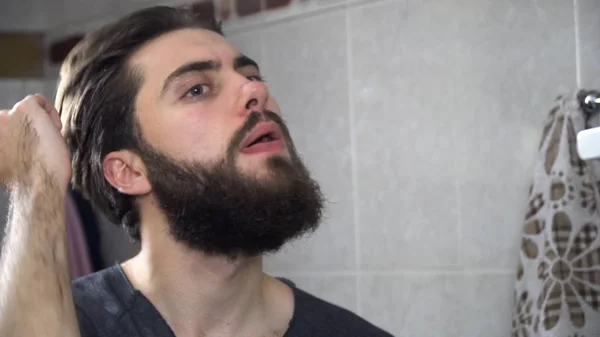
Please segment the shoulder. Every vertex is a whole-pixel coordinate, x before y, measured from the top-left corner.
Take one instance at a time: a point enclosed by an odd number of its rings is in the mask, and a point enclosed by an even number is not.
[[[76,305],[83,307],[93,306],[99,304],[106,308],[111,314],[118,314],[127,301],[133,297],[134,291],[125,280],[119,268],[115,267],[111,267],[100,271],[77,279],[72,282],[72,288],[74,300]],[[113,303],[118,305],[105,305]]]
[[[341,336],[374,337],[392,337],[392,335],[350,311],[321,299],[292,285],[295,296],[295,310],[294,319],[292,323],[292,329],[299,332],[298,336],[327,336],[334,337]]]
[[[72,288],[73,298],[76,309],[79,322],[81,329],[87,331],[94,331],[98,333],[109,331],[113,329],[112,325],[117,324],[118,320],[129,308],[134,297],[133,290],[124,279],[119,268],[113,267],[76,279],[72,283]],[[90,333],[82,335],[96,335]]]

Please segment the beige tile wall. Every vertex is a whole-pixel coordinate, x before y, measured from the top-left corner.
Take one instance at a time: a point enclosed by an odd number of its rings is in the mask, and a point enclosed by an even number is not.
[[[267,270],[277,275],[289,277],[305,289],[356,312],[400,336],[506,336],[511,334],[511,308],[520,229],[534,154],[545,116],[556,95],[574,92],[578,86],[599,86],[600,37],[597,20],[600,4],[594,0],[517,1],[513,0],[392,1],[296,0],[287,8],[246,18],[233,17],[224,25],[229,39],[243,51],[260,61],[273,95],[279,100],[300,150],[330,199],[329,215],[317,235],[289,246],[282,252],[266,259]],[[48,35],[59,36],[87,27],[92,28],[126,11],[106,5],[73,6],[67,18],[48,24]],[[108,227],[104,234],[122,244],[123,250],[106,252],[109,260],[121,259],[135,252],[116,228]],[[4,81],[0,81],[0,103],[7,104],[23,93]],[[128,1],[118,5],[130,8],[166,1]]]

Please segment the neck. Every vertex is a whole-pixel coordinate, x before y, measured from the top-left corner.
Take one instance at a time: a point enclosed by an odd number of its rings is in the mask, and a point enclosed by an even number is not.
[[[134,287],[143,293],[155,306],[177,336],[281,336],[286,331],[293,312],[293,294],[287,286],[262,272],[262,257],[244,258],[233,260],[218,256],[210,256],[186,247],[182,244],[174,242],[161,231],[153,231],[161,233],[160,237],[142,234],[142,247],[140,253],[131,260],[124,263],[123,268]]]

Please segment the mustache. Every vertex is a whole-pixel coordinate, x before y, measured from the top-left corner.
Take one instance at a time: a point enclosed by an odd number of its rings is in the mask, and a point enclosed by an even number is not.
[[[281,128],[284,139],[287,145],[293,148],[293,145],[289,131],[284,120],[279,115],[274,112],[269,110],[262,112],[252,111],[249,115],[246,121],[235,133],[229,142],[228,151],[229,158],[233,158],[248,133],[260,122],[271,121],[277,123],[280,128]]]

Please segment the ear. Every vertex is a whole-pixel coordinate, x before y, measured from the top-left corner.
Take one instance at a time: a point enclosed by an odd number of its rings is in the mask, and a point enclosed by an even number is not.
[[[151,192],[151,185],[147,177],[146,171],[142,161],[137,154],[127,150],[110,152],[105,158],[103,162],[103,167],[104,175],[111,185],[122,193],[130,195],[143,195]]]

